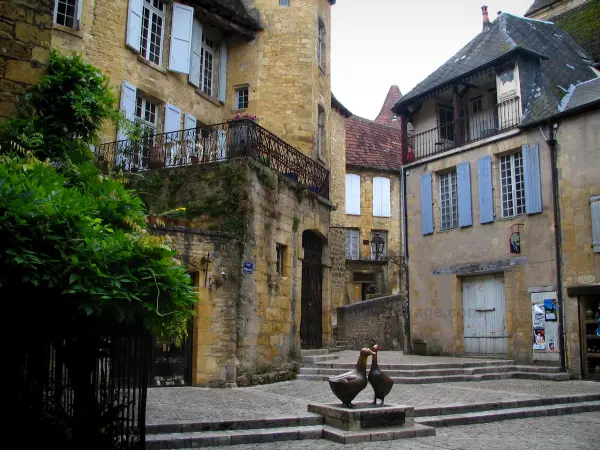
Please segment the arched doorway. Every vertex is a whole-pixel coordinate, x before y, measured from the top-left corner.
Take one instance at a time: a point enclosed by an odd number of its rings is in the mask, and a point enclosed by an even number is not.
[[[301,316],[300,334],[301,336],[301,347],[305,349],[317,348],[321,348],[322,344],[322,294],[323,278],[322,255],[323,245],[321,239],[316,233],[306,230],[302,236],[302,245],[304,249],[304,256],[302,264]]]

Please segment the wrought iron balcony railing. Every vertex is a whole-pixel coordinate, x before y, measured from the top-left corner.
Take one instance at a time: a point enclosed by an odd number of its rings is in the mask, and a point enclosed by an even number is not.
[[[96,160],[100,167],[105,170],[112,169],[133,172],[164,168],[213,163],[244,156],[249,157],[289,178],[305,186],[310,190],[329,199],[329,171],[319,164],[259,125],[250,120],[243,119],[215,125],[166,133],[154,134],[135,140],[122,140],[99,145],[96,149]]]
[[[404,157],[404,162],[409,163],[433,156],[463,145],[490,137],[515,127],[520,123],[520,97],[515,97],[509,100],[500,103],[489,109],[476,112],[469,111],[468,115],[457,120],[441,124],[440,126],[410,137],[407,145],[408,150]]]

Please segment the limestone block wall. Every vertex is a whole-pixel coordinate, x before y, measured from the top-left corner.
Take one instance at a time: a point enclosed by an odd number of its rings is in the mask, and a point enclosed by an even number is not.
[[[552,192],[549,152],[538,128],[507,137],[407,169],[407,206],[411,320],[411,337],[427,343],[428,352],[435,354],[461,354],[463,350],[463,322],[462,277],[476,274],[467,268],[459,274],[449,271],[433,272],[442,268],[451,269],[464,265],[496,262],[516,258],[509,267],[501,268],[496,272],[503,272],[506,304],[506,328],[509,335],[507,356],[521,362],[532,362],[531,304],[529,289],[556,286],[555,253],[554,246]],[[542,199],[543,209],[541,213],[504,219],[501,213],[499,155],[520,149],[522,144],[539,142]],[[454,167],[462,161],[470,161],[471,197],[473,226],[440,232],[440,209],[438,173]],[[477,160],[484,155],[492,155],[492,170],[495,219],[492,223],[480,224]],[[433,172],[433,192],[434,233],[423,236],[421,226],[421,175]],[[521,223],[521,255],[511,255],[509,246],[510,227]]]
[[[404,335],[403,314],[404,297],[399,295],[381,297],[354,304],[338,307],[338,336],[347,342],[352,349],[359,350],[363,347],[378,344],[382,346],[383,350],[401,350],[403,346]]]
[[[600,195],[600,176],[597,171],[600,166],[600,111],[596,110],[560,121],[556,137],[558,157],[557,163],[559,182],[559,198],[562,246],[562,258],[563,296],[565,304],[565,339],[568,344],[567,351],[567,361],[570,372],[575,376],[581,376],[579,315],[578,299],[567,295],[567,287],[575,285],[596,285],[600,283],[600,253],[594,253],[592,246],[592,222],[590,204],[590,197]]]
[[[18,102],[26,87],[37,82],[42,76],[49,58],[53,15],[53,0],[22,0],[17,2],[13,1],[0,1],[0,121],[12,115]]]

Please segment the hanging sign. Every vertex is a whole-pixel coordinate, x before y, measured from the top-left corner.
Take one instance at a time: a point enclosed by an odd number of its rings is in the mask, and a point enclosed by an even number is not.
[[[520,254],[521,252],[520,230],[521,224],[516,224],[511,226],[511,230],[509,242],[510,249],[510,253],[516,254]]]

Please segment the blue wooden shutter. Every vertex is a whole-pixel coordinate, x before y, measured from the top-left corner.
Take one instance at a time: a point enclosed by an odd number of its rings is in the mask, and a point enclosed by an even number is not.
[[[494,221],[493,189],[492,178],[492,159],[490,155],[482,157],[478,161],[478,171],[479,193],[480,224],[488,223]]]
[[[123,81],[121,89],[120,106],[121,111],[124,113],[126,119],[132,122],[135,120],[136,102],[136,87],[127,81]],[[127,139],[127,135],[126,135],[124,130],[119,129],[117,135],[117,140],[123,140]]]
[[[532,214],[542,212],[541,176],[540,171],[540,166],[539,147],[538,143],[533,143],[531,144],[525,144],[522,146],[523,168],[524,172],[525,198],[526,214]]]
[[[143,0],[129,0],[127,25],[126,44],[138,52],[140,51],[140,42],[142,26],[142,20]]]
[[[202,38],[203,29],[202,25],[198,20],[194,19],[193,24],[192,41],[191,46],[190,65],[189,82],[197,87],[200,87],[201,65],[201,60]]]
[[[457,183],[458,191],[459,213],[459,226],[463,227],[472,226],[472,213],[471,194],[470,171],[470,162],[464,162],[457,165]]]
[[[433,234],[433,215],[432,182],[432,176],[429,172],[421,177],[421,207],[422,229],[422,235]]]
[[[224,103],[226,102],[227,73],[227,61],[228,59],[227,44],[223,36],[220,47],[220,59],[219,63],[218,84],[218,100]]]

